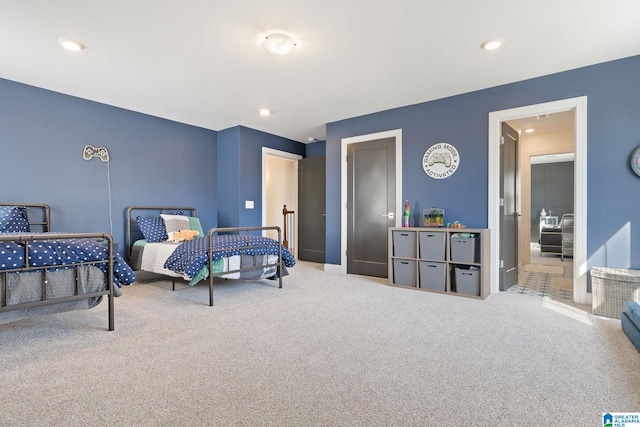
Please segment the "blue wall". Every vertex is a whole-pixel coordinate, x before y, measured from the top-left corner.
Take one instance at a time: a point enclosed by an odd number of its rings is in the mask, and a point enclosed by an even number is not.
[[[640,179],[632,173],[629,164],[629,154],[640,142],[636,127],[640,113],[640,55],[629,58],[447,98],[327,124],[326,154],[327,158],[327,239],[327,263],[340,265],[340,145],[343,138],[402,128],[403,152],[403,177],[402,200],[409,199],[414,210],[435,206],[446,208],[446,222],[458,220],[471,227],[487,227],[488,163],[488,116],[490,112],[582,96],[588,96],[588,198],[587,248],[590,265],[604,265],[629,268],[640,268]],[[431,179],[422,171],[421,160],[426,149],[437,142],[446,142],[455,146],[461,155],[461,166],[452,177],[442,180]]]
[[[220,178],[217,183],[218,189],[218,202],[220,208],[218,214],[218,227],[235,227],[239,225],[240,205],[240,177],[239,173],[240,169],[240,127],[235,127],[218,132],[218,160],[217,167]]]
[[[261,146],[304,155],[320,155],[324,150],[327,158],[327,263],[340,264],[340,142],[342,138],[401,128],[403,132],[403,179],[402,198],[410,200],[414,212],[432,206],[445,207],[448,221],[458,220],[472,227],[487,227],[487,158],[488,113],[494,111],[581,96],[588,96],[588,264],[640,268],[640,181],[629,168],[629,154],[640,142],[635,126],[640,114],[640,55],[521,82],[327,124],[327,141],[308,147],[294,141],[239,126],[218,132],[186,125],[0,79],[0,172],[3,177],[0,200],[19,203],[49,203],[53,209],[53,230],[58,231],[108,231],[107,165],[99,160],[83,161],[81,154],[85,144],[109,148],[113,211],[113,233],[117,241],[124,242],[124,211],[128,205],[195,205],[204,227],[261,224]],[[452,177],[439,181],[426,177],[419,162],[425,150],[437,141],[453,144],[461,154],[461,167]],[[255,210],[245,210],[244,200],[255,200]]]
[[[219,211],[219,227],[256,226],[261,226],[262,222],[262,147],[270,148],[303,156],[305,151],[305,144],[242,126],[238,126],[219,132],[218,140],[218,167],[220,172],[218,176]],[[254,209],[245,209],[245,201],[254,201]]]
[[[304,155],[305,144],[240,126],[218,132],[174,122],[18,83],[0,79],[0,172],[3,178],[0,200],[12,203],[46,203],[52,207],[52,231],[81,232],[111,231],[123,254],[127,206],[195,206],[204,228],[223,226],[257,226],[262,224],[262,146]],[[110,163],[104,163],[97,158],[86,161],[81,157],[85,144],[109,149]],[[109,224],[108,173],[111,178],[112,215],[113,227]],[[244,209],[244,200],[255,200],[255,210]]]
[[[111,175],[113,234],[118,243],[120,252],[124,252],[125,212],[127,205],[150,205],[195,206],[204,228],[215,227],[228,221],[236,225],[259,225],[261,221],[261,145],[298,154],[304,154],[304,144],[242,127],[217,132],[170,121],[14,82],[0,79],[0,173],[2,177],[0,201],[14,203],[46,203],[52,206],[53,231],[68,232],[110,232],[107,175]],[[105,164],[96,158],[86,161],[81,157],[84,145],[103,146],[109,150],[110,162]],[[256,200],[256,209],[249,212],[240,212],[245,200]]]
[[[0,199],[7,202],[44,203],[52,205],[52,231],[71,232],[110,231],[108,201],[107,171],[109,166],[111,179],[113,231],[114,238],[120,243],[119,250],[124,251],[125,207],[132,205],[178,205],[195,206],[204,225],[214,225],[217,219],[216,192],[216,132],[182,124],[5,80],[0,79],[0,168],[3,178]],[[86,161],[81,157],[83,148],[86,144],[109,149],[110,159],[109,165],[96,158]]]
[[[305,148],[305,157],[307,158],[325,156],[326,152],[326,141],[319,141],[307,144]]]

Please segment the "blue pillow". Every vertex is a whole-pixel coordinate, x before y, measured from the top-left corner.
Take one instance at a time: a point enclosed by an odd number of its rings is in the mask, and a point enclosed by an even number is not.
[[[5,206],[0,208],[0,232],[4,233],[13,232],[30,232],[30,228],[27,216],[27,207],[9,206]]]
[[[145,239],[150,243],[166,241],[168,238],[164,222],[160,216],[155,217],[137,217],[137,221],[140,229]]]

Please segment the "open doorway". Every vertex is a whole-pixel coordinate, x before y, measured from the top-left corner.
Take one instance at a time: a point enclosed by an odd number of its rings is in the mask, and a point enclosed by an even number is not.
[[[560,112],[536,115],[507,121],[509,125],[519,133],[519,185],[521,222],[518,233],[519,237],[519,265],[526,265],[532,262],[531,243],[540,243],[540,217],[542,213],[547,218],[549,225],[560,225],[560,220],[563,214],[573,214],[575,209],[574,202],[575,197],[574,172],[575,146],[575,110],[569,110]],[[550,251],[547,258],[553,256]]]
[[[513,292],[546,297],[565,303],[573,304],[573,254],[568,249],[569,245],[573,249],[573,233],[569,233],[570,228],[565,225],[572,221],[575,209],[574,173],[575,145],[575,110],[559,112],[521,118],[508,121],[509,125],[519,132],[519,185],[521,220],[519,224],[519,269],[518,286],[514,288]]]
[[[491,292],[496,294],[499,290],[500,254],[500,239],[501,235],[500,226],[500,172],[499,163],[501,123],[519,119],[568,111],[573,111],[574,117],[574,123],[575,167],[574,171],[575,193],[574,199],[575,217],[574,233],[575,239],[573,254],[573,294],[574,302],[580,304],[590,304],[591,295],[587,293],[586,283],[587,279],[586,258],[586,199],[587,177],[586,171],[587,165],[587,97],[579,97],[493,112],[489,113],[489,141],[488,178],[489,182],[488,195],[488,224],[491,231]],[[529,244],[529,238],[525,240]]]
[[[284,234],[284,222],[283,207],[287,205],[287,210],[294,211],[293,227],[288,227],[287,235],[289,249],[297,258],[297,220],[295,214],[298,207],[298,162],[303,156],[264,147],[262,153],[262,226],[279,226]],[[277,231],[270,231],[266,233],[266,237],[277,239]],[[283,233],[280,238],[285,238]]]

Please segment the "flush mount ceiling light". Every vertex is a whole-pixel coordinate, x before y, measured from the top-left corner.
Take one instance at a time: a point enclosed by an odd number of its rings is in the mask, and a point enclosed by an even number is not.
[[[262,116],[268,116],[272,113],[271,112],[270,110],[266,108],[263,108],[259,110],[259,114]]]
[[[86,47],[82,43],[76,40],[70,39],[62,38],[58,40],[61,45],[61,46],[68,50],[73,51],[79,51],[84,49]]]
[[[499,38],[495,38],[497,39],[491,39],[486,41],[481,44],[481,48],[485,50],[494,50],[500,47],[504,42],[504,40]]]
[[[262,47],[268,52],[275,55],[285,55],[293,51],[296,46],[296,42],[289,36],[285,34],[280,33],[276,33],[267,35],[262,42]]]

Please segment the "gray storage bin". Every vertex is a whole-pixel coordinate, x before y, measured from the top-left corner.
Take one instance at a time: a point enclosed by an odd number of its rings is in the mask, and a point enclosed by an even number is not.
[[[456,233],[451,235],[451,262],[468,263],[480,263],[480,241],[479,234],[467,233]]]
[[[412,258],[416,258],[416,231],[402,230],[395,230],[391,233],[393,234],[393,256],[399,257]]]
[[[420,288],[440,291],[444,292],[446,289],[446,264],[444,263],[421,261],[419,263],[419,270],[420,276],[419,278]]]
[[[455,278],[454,289],[457,293],[476,296],[480,296],[480,269],[465,269],[457,267],[455,269]]]
[[[439,261],[445,261],[446,232],[433,232],[421,231],[419,234],[419,250],[420,254],[419,258],[428,260]]]
[[[393,259],[393,283],[397,285],[416,287],[417,283],[416,261],[411,260]]]

